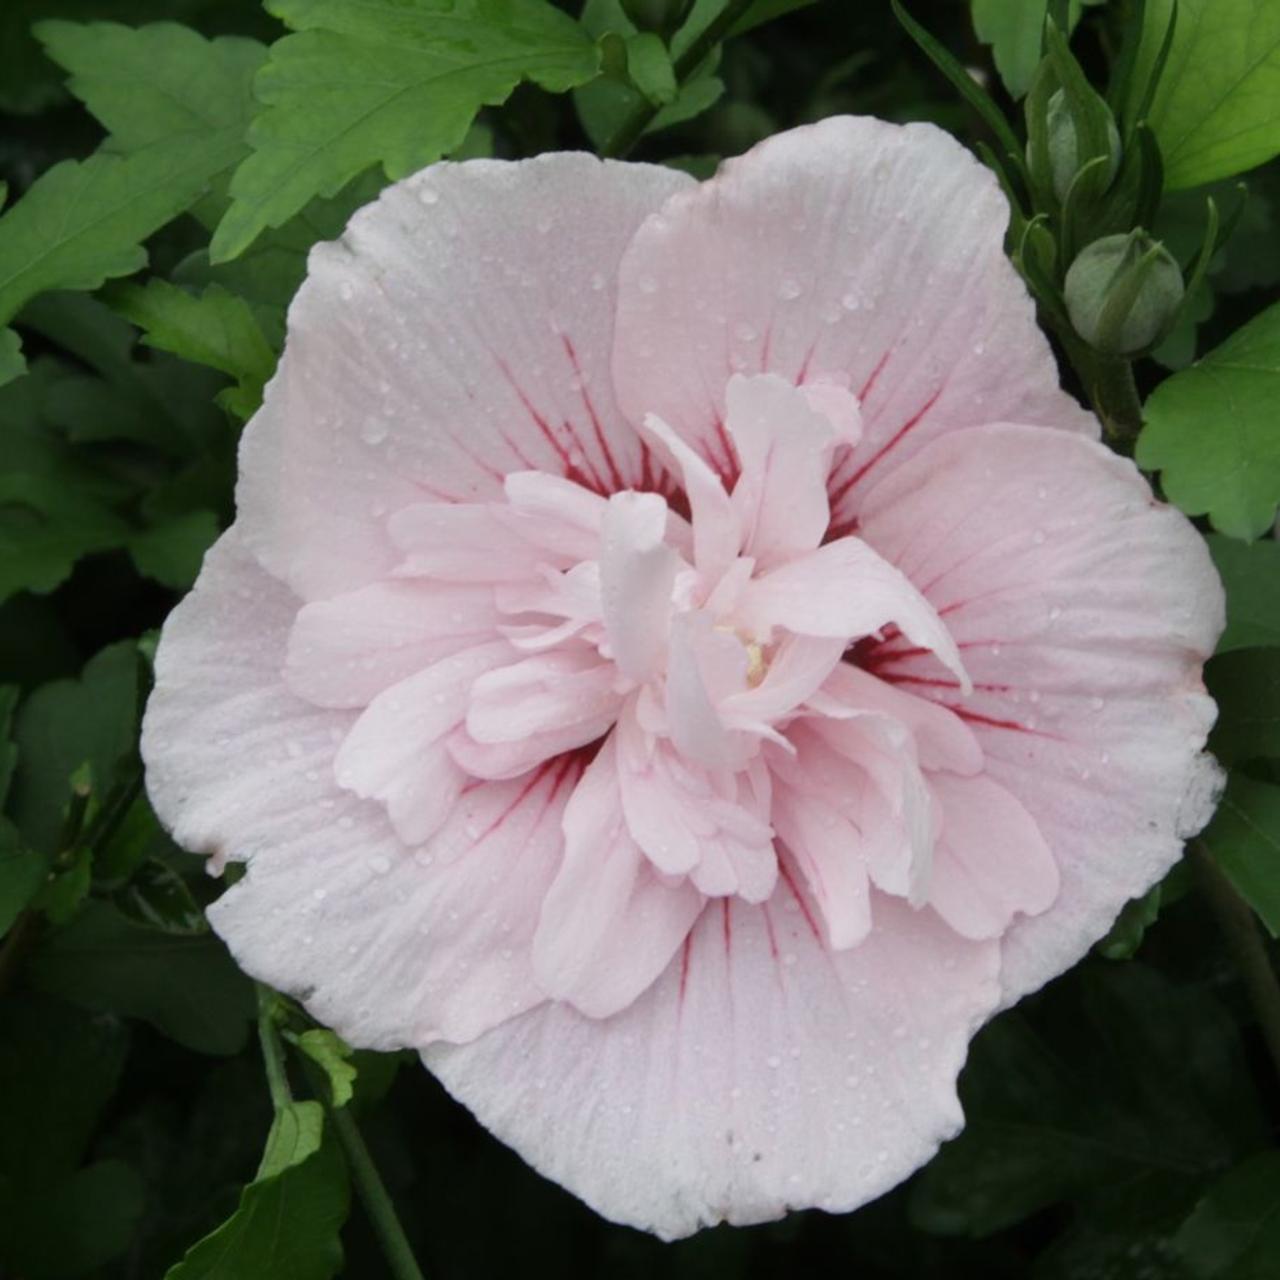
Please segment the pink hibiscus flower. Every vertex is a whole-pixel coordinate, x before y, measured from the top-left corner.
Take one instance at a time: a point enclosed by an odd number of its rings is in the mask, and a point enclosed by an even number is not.
[[[608,1217],[675,1237],[717,1220],[751,1223],[803,1206],[849,1210],[901,1181],[963,1123],[954,1085],[970,1038],[986,1018],[1072,964],[1169,865],[1211,810],[1216,773],[1201,751],[1214,712],[1200,677],[1222,624],[1222,593],[1199,536],[1096,438],[1098,425],[1064,394],[1026,293],[1001,251],[1008,209],[990,173],[932,126],[834,119],[772,138],[701,186],[676,171],[573,154],[438,166],[391,187],[332,244],[318,247],[289,317],[288,349],[240,452],[239,514],[162,636],[144,741],[152,801],[182,844],[250,867],[209,913],[241,963],[359,1046],[419,1048],[429,1068],[498,1136]]]

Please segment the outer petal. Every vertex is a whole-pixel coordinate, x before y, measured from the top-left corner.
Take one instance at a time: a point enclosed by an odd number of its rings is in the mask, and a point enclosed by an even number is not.
[[[836,524],[847,525],[872,475],[906,459],[930,438],[955,428],[1004,419],[1059,426],[1095,434],[1098,426],[1059,390],[1056,368],[1024,287],[1002,251],[1008,208],[993,176],[951,137],[928,124],[898,126],[867,118],[835,118],[775,136],[723,167],[715,179],[675,197],[641,228],[623,261],[614,366],[620,404],[629,414],[657,413],[728,476],[735,462],[724,428],[726,383],[733,373],[775,372],[796,383],[821,379],[850,387],[862,402],[863,437],[831,480]]]
[[[166,624],[157,656],[156,687],[147,708],[142,744],[149,793],[159,817],[185,847],[214,854],[215,861],[252,860],[247,876],[210,908],[210,918],[247,972],[303,1000],[312,1013],[352,1042],[385,1049],[424,1043],[435,1036],[466,1039],[545,998],[534,982],[530,950],[535,920],[527,905],[545,895],[562,857],[561,813],[578,771],[570,760],[511,783],[481,785],[466,792],[430,844],[412,851],[395,838],[382,805],[358,800],[334,782],[333,756],[354,718],[353,711],[320,709],[292,695],[279,678],[297,598],[262,571],[231,531],[208,555],[200,579]]]
[[[915,913],[889,900],[876,900],[877,927],[859,948],[832,954],[790,889],[782,884],[774,898],[758,908],[727,900],[707,908],[684,948],[657,983],[619,1015],[598,1022],[557,1003],[512,1020],[467,1047],[434,1045],[423,1056],[448,1089],[541,1172],[565,1185],[607,1217],[675,1238],[721,1220],[743,1224],[775,1218],[793,1206],[846,1211],[880,1195],[924,1162],[962,1123],[954,1085],[970,1036],[996,1000],[996,944],[964,942],[929,913]]]
[[[438,165],[391,187],[353,218],[340,241],[313,249],[307,279],[290,308],[288,346],[261,410],[244,434],[237,500],[246,542],[269,568],[309,599],[361,586],[387,573],[395,557],[379,519],[410,503],[441,499],[474,501],[499,497],[505,473],[533,469],[571,476],[601,492],[653,485],[654,474],[640,440],[617,412],[609,377],[617,262],[640,221],[690,180],[671,169],[601,162],[587,155],[560,153],[518,163],[481,161]]]
[[[1073,964],[1107,929],[1125,901],[1149,888],[1180,855],[1183,837],[1202,826],[1214,807],[1215,767],[1200,753],[1215,712],[1201,685],[1201,669],[1223,626],[1223,594],[1201,538],[1179,513],[1157,503],[1133,465],[1086,439],[1008,425],[973,429],[936,442],[869,492],[862,514],[862,535],[919,586],[955,635],[976,691],[964,701],[938,664],[900,638],[883,644],[869,659],[875,674],[955,708],[982,743],[988,776],[1008,790],[1034,818],[1060,867],[1062,889],[1052,909],[1014,924],[1004,941],[1006,997],[1010,1002]]]

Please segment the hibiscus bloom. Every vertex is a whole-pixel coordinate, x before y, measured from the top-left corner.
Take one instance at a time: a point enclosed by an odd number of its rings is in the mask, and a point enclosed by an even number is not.
[[[500,1138],[607,1216],[673,1238],[719,1220],[748,1224],[803,1206],[850,1210],[907,1177],[963,1124],[954,1084],[972,1034],[989,1016],[1074,963],[1171,864],[1211,811],[1215,775],[1201,749],[1214,714],[1200,675],[1222,625],[1222,594],[1200,538],[1124,461],[1097,443],[1098,424],[1062,392],[1029,298],[1001,250],[1008,208],[989,172],[934,127],[835,118],[770,139],[702,185],[665,169],[559,153],[517,163],[441,164],[389,188],[313,258],[290,315],[285,356],[241,447],[237,519],[164,629],[143,740],[152,801],[181,844],[250,866],[209,915],[247,972],[290,994],[357,1046],[418,1048],[430,1070]]]

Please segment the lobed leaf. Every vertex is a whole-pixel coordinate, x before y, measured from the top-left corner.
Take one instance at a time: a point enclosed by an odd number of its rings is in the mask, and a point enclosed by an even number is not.
[[[1145,403],[1145,426],[1136,445],[1135,458],[1143,468],[1160,472],[1167,497],[1189,515],[1208,515],[1216,529],[1239,538],[1257,538],[1273,525],[1280,496],[1280,421],[1275,408],[1280,392],[1280,305],[1274,305],[1241,328],[1203,359],[1160,384]]]
[[[550,91],[563,91],[592,79],[599,68],[599,51],[579,25],[544,0],[273,0],[268,8],[295,32],[276,42],[254,88],[265,107],[249,130],[253,154],[241,164],[230,183],[233,203],[214,235],[210,256],[215,263],[237,257],[265,229],[283,224],[317,195],[333,196],[356,175],[377,163],[395,180],[438,160],[461,143],[480,107],[502,103],[526,79]]]

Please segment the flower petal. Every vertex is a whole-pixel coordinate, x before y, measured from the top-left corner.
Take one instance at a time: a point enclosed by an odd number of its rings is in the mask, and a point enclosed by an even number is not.
[[[300,602],[289,590],[265,574],[232,530],[210,551],[197,584],[169,617],[156,661],[156,686],[147,707],[142,744],[149,795],[160,819],[185,848],[212,854],[214,870],[224,860],[251,861],[248,874],[209,909],[210,919],[247,972],[304,1002],[311,1013],[351,1042],[384,1050],[422,1044],[439,1035],[464,1040],[545,998],[533,979],[530,949],[535,920],[526,908],[545,894],[562,856],[561,813],[577,771],[571,760],[516,782],[472,787],[427,846],[411,852],[396,838],[382,805],[359,800],[334,781],[333,755],[354,717],[351,711],[319,708],[293,695],[279,679],[291,624]]]
[[[705,910],[685,946],[655,985],[622,1012],[604,1021],[587,1018],[564,1004],[552,1004],[513,1020],[468,1046],[433,1045],[423,1057],[449,1090],[539,1171],[566,1186],[605,1216],[673,1238],[718,1221],[746,1224],[776,1218],[792,1206],[847,1211],[880,1195],[926,1161],[962,1124],[954,1083],[972,1033],[997,1000],[995,943],[966,943],[933,916],[878,898],[874,908],[878,925],[859,948],[832,953],[786,884],[758,908],[727,900]]]
[[[1059,389],[1057,371],[1026,291],[1002,250],[1009,209],[993,175],[954,139],[930,124],[898,125],[847,116],[788,131],[725,163],[715,179],[675,196],[641,228],[622,262],[614,370],[620,405],[633,417],[655,412],[718,468],[731,472],[733,459],[726,438],[724,392],[730,373],[774,372],[794,383],[825,381],[848,386],[861,403],[864,437],[832,476],[833,515],[838,527],[847,527],[869,482],[943,431],[1006,419],[1097,434],[1097,424]]]
[[[466,716],[471,683],[479,676],[513,657],[509,644],[500,641],[466,650],[442,660],[381,693],[368,706],[344,738],[333,765],[339,784],[362,798],[382,801],[400,838],[410,845],[424,841],[440,827],[462,790],[467,779],[446,748],[445,739]]]
[[[339,241],[314,248],[306,281],[291,305],[287,349],[261,410],[244,433],[237,500],[245,540],[265,565],[310,600],[356,588],[385,575],[395,562],[380,517],[423,500],[475,501],[499,498],[506,473],[534,469],[578,479],[597,492],[653,487],[653,462],[614,403],[609,371],[617,263],[639,222],[691,179],[669,168],[602,162],[588,155],[556,153],[517,163],[480,161],[438,165],[391,186],[353,218]]]
[[[744,590],[738,604],[738,615],[749,632],[765,637],[777,626],[801,635],[856,640],[894,624],[914,643],[931,650],[962,682],[967,679],[960,657],[947,627],[909,579],[862,540],[846,536],[751,580]]]
[[[1201,669],[1223,627],[1223,594],[1202,540],[1182,515],[1156,502],[1132,463],[1087,440],[1028,427],[997,425],[952,434],[923,451],[868,493],[861,527],[867,540],[920,586],[958,641],[976,691],[963,701],[932,659],[899,639],[886,642],[867,658],[871,671],[911,692],[953,707],[982,744],[987,776],[1011,793],[1034,820],[1060,866],[1061,890],[1050,911],[1015,922],[1004,940],[1006,997],[1011,1001],[1070,966],[1104,933],[1126,900],[1145,892],[1179,857],[1184,836],[1201,828],[1213,809],[1216,768],[1201,752],[1215,709],[1203,692]]]
[[[1004,933],[1016,913],[1036,915],[1051,907],[1058,893],[1060,875],[1054,857],[1033,819],[1007,790],[985,777],[959,778],[940,773],[930,776],[930,788],[941,809],[940,832],[928,885],[928,902],[962,937],[995,938]]]
[[[388,687],[457,652],[497,638],[499,618],[491,589],[468,585],[429,583],[411,580],[389,580],[329,599],[302,606],[292,627],[284,667],[285,680],[296,694],[324,707],[362,707]]]
[[[656,494],[625,493],[612,496],[603,520],[600,553],[600,590],[605,628],[618,670],[631,680],[644,681],[655,672],[666,648],[672,605],[672,588],[681,562],[675,551],[665,543],[668,509],[666,501]]]
[[[629,1006],[663,972],[703,908],[703,897],[687,882],[665,885],[627,832],[618,787],[615,735],[608,738],[579,782],[564,812],[565,859],[544,901],[534,942],[534,964],[540,983],[552,998],[567,1001],[590,1017],[606,1018]]]

